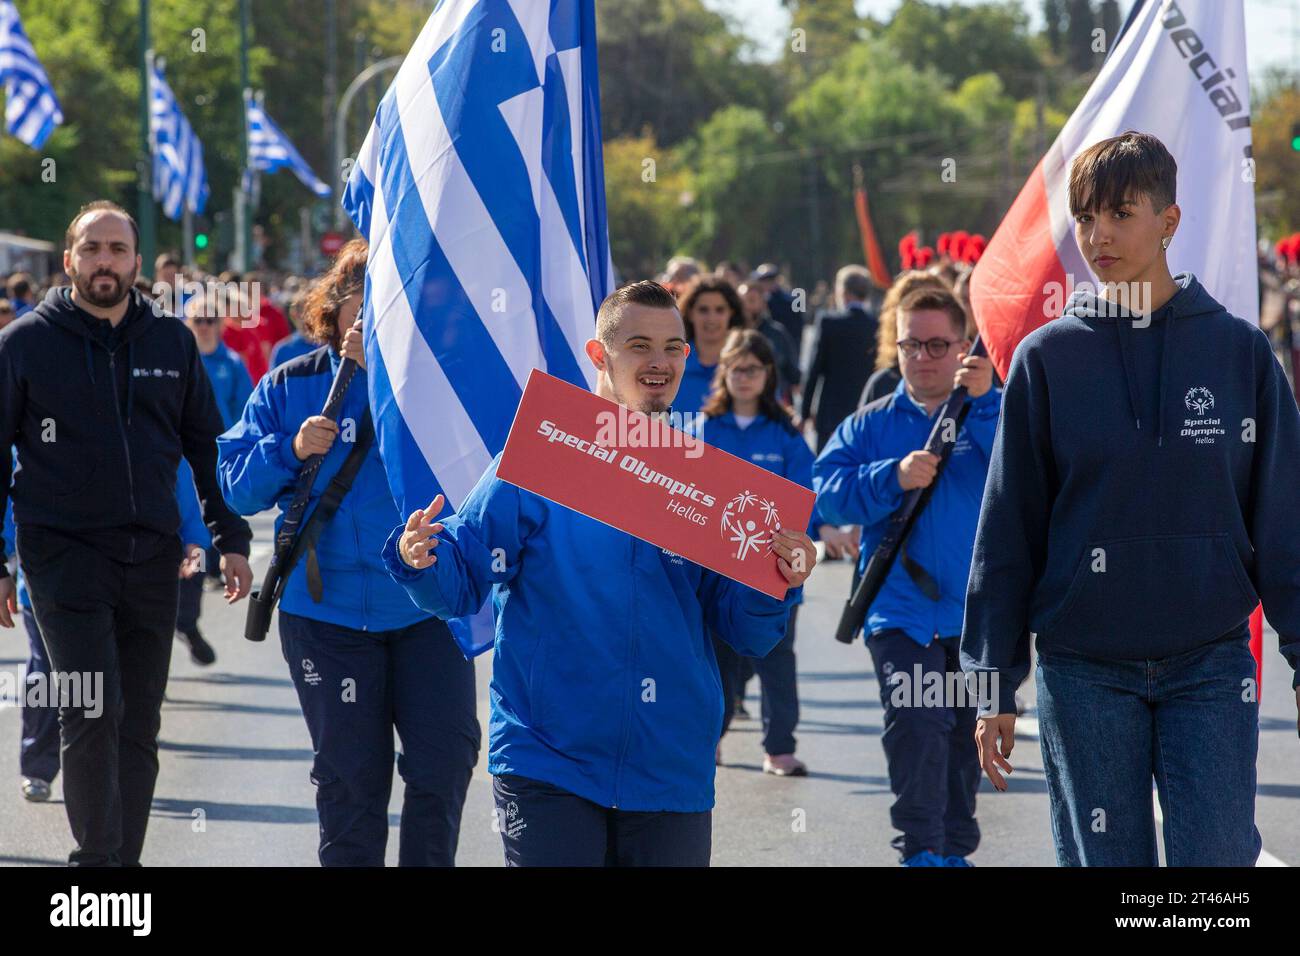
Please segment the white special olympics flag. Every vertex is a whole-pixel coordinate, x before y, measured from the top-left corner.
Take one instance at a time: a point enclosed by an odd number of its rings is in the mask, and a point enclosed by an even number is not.
[[[1243,0],[1136,0],[1122,33],[1097,77],[1001,223],[971,276],[971,300],[981,337],[1001,374],[1005,377],[1015,348],[1028,333],[1057,316],[1073,285],[1097,282],[1076,247],[1068,201],[1068,178],[1071,161],[1087,147],[1131,129],[1158,137],[1178,163],[1177,198],[1183,217],[1167,256],[1172,273],[1190,272],[1231,313],[1258,324],[1258,306],[1254,180]]]
[[[594,386],[594,371],[585,355],[597,308],[614,285],[606,223],[593,0],[444,0],[436,7],[383,98],[349,177],[342,203],[370,247],[362,318],[370,400],[378,447],[401,515],[425,506],[440,492],[457,508],[503,447],[529,375],[535,367],[586,389]],[[453,633],[467,654],[483,649],[481,640],[468,641],[453,625]]]

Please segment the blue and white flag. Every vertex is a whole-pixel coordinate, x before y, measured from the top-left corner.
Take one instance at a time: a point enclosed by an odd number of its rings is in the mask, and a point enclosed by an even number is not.
[[[248,171],[263,172],[272,172],[287,166],[300,181],[317,195],[323,198],[331,196],[332,189],[316,175],[281,129],[271,119],[260,104],[250,95],[245,95],[248,135]]]
[[[153,156],[153,197],[163,205],[164,213],[173,220],[180,220],[184,207],[193,213],[202,213],[210,193],[204,164],[202,144],[194,133],[165,78],[160,64],[153,62],[149,73],[150,139]]]
[[[4,82],[6,97],[6,128],[9,133],[34,149],[41,149],[56,126],[63,123],[63,115],[52,86],[24,30],[17,10],[11,0],[0,0],[0,81]]]
[[[382,101],[350,175],[342,204],[370,245],[363,313],[370,399],[379,448],[401,515],[427,505],[440,491],[457,508],[503,446],[529,374],[534,367],[589,389],[596,379],[583,347],[594,333],[594,314],[613,284],[606,223],[593,0],[444,0],[435,9]]]

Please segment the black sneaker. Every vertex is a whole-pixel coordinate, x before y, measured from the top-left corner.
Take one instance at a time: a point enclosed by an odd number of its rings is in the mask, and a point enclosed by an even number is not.
[[[207,666],[213,664],[216,659],[215,650],[203,637],[196,627],[186,632],[178,632],[190,648],[191,658],[196,665]]]

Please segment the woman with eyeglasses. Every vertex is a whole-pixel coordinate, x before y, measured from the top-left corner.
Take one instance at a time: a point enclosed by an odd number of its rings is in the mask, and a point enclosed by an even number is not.
[[[963,693],[959,654],[967,580],[983,491],[1000,410],[1001,391],[993,387],[993,368],[988,358],[967,355],[973,341],[966,336],[966,313],[947,290],[924,286],[902,299],[897,308],[897,347],[902,378],[891,394],[869,403],[841,424],[812,467],[819,515],[829,523],[862,525],[859,574],[882,538],[889,519],[911,489],[935,487],[871,607],[863,629],[878,681],[884,715],[882,740],[894,795],[890,821],[901,833],[891,842],[907,866],[966,866],[981,837],[974,810],[981,769],[974,739],[978,703]],[[936,481],[938,457],[923,450],[944,399],[960,384],[968,389],[970,408],[945,469]],[[943,695],[921,694],[927,685],[943,688]]]
[[[720,352],[712,389],[705,402],[699,435],[705,442],[799,484],[811,487],[812,451],[794,425],[790,415],[776,398],[778,376],[775,352],[765,336],[753,328],[732,330]],[[761,711],[763,728],[764,772],[780,776],[806,776],[807,768],[794,756],[796,745],[794,732],[799,716],[794,645],[798,601],[794,603],[783,640],[764,658],[752,661],[762,686]],[[740,655],[716,636],[713,641],[723,687],[724,705],[723,735],[729,727],[743,683]],[[816,540],[822,525],[814,511],[807,532]]]

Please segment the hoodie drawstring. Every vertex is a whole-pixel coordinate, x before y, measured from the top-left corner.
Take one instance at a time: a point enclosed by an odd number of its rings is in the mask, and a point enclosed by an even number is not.
[[[1174,316],[1172,311],[1165,318],[1164,323],[1165,327],[1162,336],[1162,350],[1159,381],[1157,423],[1158,446],[1163,446],[1163,409],[1165,394],[1165,381],[1166,369],[1170,348],[1169,341],[1170,331],[1174,323]]]
[[[1141,425],[1134,382],[1135,374],[1131,364],[1128,352],[1125,346],[1125,333],[1120,329],[1125,323],[1124,318],[1117,318],[1115,322],[1116,331],[1127,388],[1131,411],[1133,415],[1136,429],[1140,431]]]

